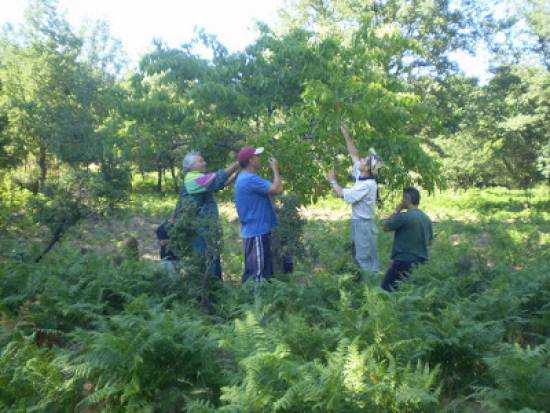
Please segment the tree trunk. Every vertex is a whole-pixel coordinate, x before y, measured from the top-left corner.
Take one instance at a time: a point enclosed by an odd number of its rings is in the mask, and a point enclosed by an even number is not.
[[[39,183],[39,189],[42,190],[45,184],[45,183],[47,176],[47,167],[46,150],[46,146],[43,144],[40,145],[39,158],[39,166],[40,170]]]
[[[162,193],[162,177],[163,169],[162,167],[158,167],[157,174],[157,192]]]
[[[61,227],[56,230],[56,231],[45,250],[42,253],[42,254],[35,259],[35,263],[37,263],[41,261],[41,260],[53,247],[61,238],[63,231]]]
[[[172,165],[174,164],[170,165],[170,172],[172,177],[174,188],[175,193],[178,194],[179,192],[179,187],[176,174],[174,165]]]

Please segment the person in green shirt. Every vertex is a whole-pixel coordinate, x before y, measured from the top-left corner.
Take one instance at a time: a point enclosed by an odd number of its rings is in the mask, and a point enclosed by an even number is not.
[[[395,231],[394,241],[391,255],[392,261],[383,281],[381,287],[389,292],[398,288],[398,282],[409,275],[411,268],[428,260],[428,247],[431,243],[433,239],[433,234],[432,223],[429,217],[422,211],[418,207],[420,200],[420,193],[415,187],[408,187],[403,192],[402,202],[398,206],[395,211],[384,223],[384,231]]]

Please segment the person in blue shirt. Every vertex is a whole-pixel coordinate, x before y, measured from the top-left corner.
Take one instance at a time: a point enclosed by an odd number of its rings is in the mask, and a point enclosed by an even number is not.
[[[241,226],[241,234],[243,239],[244,253],[244,270],[242,278],[243,283],[250,279],[260,282],[267,280],[273,275],[273,266],[271,250],[271,231],[278,224],[271,196],[283,193],[283,188],[277,159],[269,158],[269,164],[273,172],[273,180],[269,181],[257,175],[261,165],[261,159],[259,155],[263,153],[264,148],[244,147],[239,151],[238,161],[242,169],[236,180],[235,197],[236,208]]]

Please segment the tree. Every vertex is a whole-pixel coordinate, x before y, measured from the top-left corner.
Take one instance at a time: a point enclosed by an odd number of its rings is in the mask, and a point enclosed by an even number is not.
[[[494,56],[495,67],[509,65],[529,64],[542,65],[548,70],[550,69],[550,3],[546,0],[532,0],[518,1],[500,0],[495,2],[494,9],[498,7],[502,15],[499,20],[495,20],[490,24],[486,24],[485,41]]]
[[[140,66],[140,70],[133,79],[132,84],[133,96],[137,99],[129,117],[134,123],[135,148],[134,157],[142,170],[156,170],[158,174],[157,188],[160,188],[163,170],[169,168],[174,178],[176,161],[180,160],[184,152],[190,150],[200,150],[213,168],[227,163],[228,153],[238,149],[247,126],[245,120],[248,106],[248,101],[238,80],[238,55],[228,56],[223,47],[212,37],[202,33],[199,38],[214,50],[213,64],[192,53],[190,44],[179,49],[169,49],[159,42],[155,51],[143,57]]]
[[[7,111],[2,105],[0,108],[0,171],[9,169],[15,167],[21,163],[24,156],[24,149],[20,141],[12,139],[8,132],[9,122]],[[2,87],[0,83],[0,92],[1,94]]]
[[[98,23],[88,36],[83,37],[77,36],[59,11],[55,0],[34,0],[29,3],[24,23],[18,31],[10,29],[3,34],[0,51],[1,55],[0,80],[2,87],[0,98],[1,106],[7,120],[3,133],[9,137],[11,152],[16,148],[19,162],[37,162],[39,170],[39,187],[44,188],[50,167],[54,165],[71,168],[76,172],[85,168],[99,193],[119,196],[119,189],[127,190],[129,183],[129,174],[120,155],[122,146],[117,138],[123,125],[117,112],[118,102],[122,100],[121,90],[116,84],[115,73],[109,73],[111,61],[117,62],[117,42],[111,39],[106,26]],[[111,43],[115,44],[106,52],[99,52],[98,48]],[[97,177],[87,168],[91,165],[97,167]],[[99,181],[103,182],[101,190],[97,185]]]
[[[365,154],[369,146],[375,145],[386,159],[388,167],[385,183],[393,189],[417,181],[430,190],[437,184],[438,165],[423,149],[423,141],[415,136],[429,117],[429,113],[405,82],[393,73],[392,59],[411,48],[398,29],[383,28],[371,31],[367,26],[358,28],[350,39],[339,36],[321,36],[317,33],[296,28],[279,35],[262,25],[260,39],[241,53],[230,55],[212,38],[206,37],[215,53],[211,64],[193,55],[189,46],[179,50],[160,47],[142,61],[142,72],[163,87],[170,87],[173,97],[195,122],[188,122],[189,146],[206,151],[207,157],[221,163],[225,154],[245,144],[267,145],[269,151],[281,159],[287,181],[292,190],[300,195],[300,202],[307,203],[324,193],[327,188],[324,173],[345,150],[339,130],[341,121],[348,121],[359,139],[358,145]]]
[[[477,41],[485,34],[485,26],[492,24],[492,9],[484,3],[473,0],[461,0],[453,2],[446,0],[421,1],[417,0],[355,0],[335,1],[301,0],[293,3],[291,8],[283,13],[286,28],[307,27],[321,37],[338,37],[348,43],[359,33],[368,36],[381,31],[401,37],[402,45],[397,44],[386,63],[391,73],[400,76],[415,76],[428,74],[441,78],[456,69],[449,59],[450,52],[458,49],[473,50]]]
[[[37,159],[40,172],[39,184],[43,188],[48,172],[48,154],[56,153],[62,156],[72,156],[72,143],[87,135],[86,114],[79,110],[78,94],[82,91],[78,82],[78,65],[77,60],[82,42],[72,31],[66,21],[57,13],[55,1],[35,1],[30,2],[26,14],[26,23],[19,34],[12,34],[11,38],[4,38],[2,44],[2,69],[0,73],[0,80],[3,86],[2,99],[8,118],[8,133],[16,139]]]
[[[461,186],[491,182],[513,187],[528,188],[548,178],[548,149],[550,138],[546,126],[549,121],[550,93],[549,95],[550,77],[544,68],[529,68],[518,66],[502,66],[496,72],[494,77],[486,87],[465,89],[462,94],[465,99],[462,118],[456,132],[443,139],[442,145],[449,156],[445,161],[445,168],[451,182]]]

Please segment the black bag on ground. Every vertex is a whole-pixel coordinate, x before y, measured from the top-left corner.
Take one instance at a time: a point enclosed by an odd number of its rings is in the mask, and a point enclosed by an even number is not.
[[[168,227],[169,221],[165,219],[157,228],[155,232],[156,232],[157,239],[160,241],[163,240],[168,240],[169,238],[168,231]]]
[[[170,251],[169,247],[169,243],[163,242],[161,241],[169,241],[170,237],[169,236],[169,231],[170,221],[164,220],[157,228],[155,232],[160,245],[160,260],[177,260],[178,258]]]

